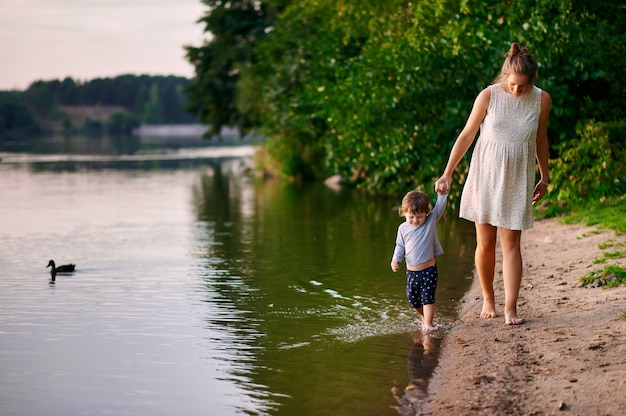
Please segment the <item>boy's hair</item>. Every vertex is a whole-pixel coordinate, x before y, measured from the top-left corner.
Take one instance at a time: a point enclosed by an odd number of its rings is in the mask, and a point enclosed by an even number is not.
[[[409,192],[403,197],[401,206],[399,209],[399,215],[402,216],[406,214],[407,212],[415,214],[420,213],[428,213],[430,210],[430,205],[428,197],[425,193],[418,191],[413,190]]]

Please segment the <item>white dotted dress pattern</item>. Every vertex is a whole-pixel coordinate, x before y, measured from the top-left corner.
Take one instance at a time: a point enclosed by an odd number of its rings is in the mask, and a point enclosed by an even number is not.
[[[532,228],[533,224],[532,211],[532,198],[535,182],[536,139],[541,108],[541,100],[542,90],[535,86],[530,94],[518,98],[505,91],[500,84],[494,84],[489,87],[491,91],[490,102],[471,159],[470,168],[462,194],[460,206],[460,217],[478,223],[487,224],[512,230],[522,230]]]

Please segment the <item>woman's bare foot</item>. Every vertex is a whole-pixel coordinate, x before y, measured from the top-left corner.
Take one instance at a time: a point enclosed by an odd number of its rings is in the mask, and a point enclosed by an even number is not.
[[[505,324],[508,325],[519,325],[525,322],[524,321],[524,320],[517,315],[517,308],[515,307],[516,308],[511,308],[505,309],[504,313],[505,319]]]
[[[482,310],[480,314],[480,318],[485,319],[497,318],[497,314],[495,310],[495,306],[493,302],[484,301]]]
[[[513,316],[505,316],[505,324],[508,325],[519,325],[524,323],[524,319],[520,318],[515,315],[511,315]]]

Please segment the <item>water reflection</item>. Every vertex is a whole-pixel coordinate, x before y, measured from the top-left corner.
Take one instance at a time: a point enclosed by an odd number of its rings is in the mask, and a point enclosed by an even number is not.
[[[408,356],[407,361],[409,380],[407,386],[403,389],[397,386],[392,387],[392,393],[398,404],[395,407],[399,414],[406,416],[410,416],[419,414],[428,396],[428,390],[429,380],[438,364],[438,352],[442,338],[442,334],[431,333],[423,334],[417,331],[413,336],[413,341]]]
[[[206,302],[193,290],[197,263],[190,254],[194,220],[190,214],[190,190],[197,176],[196,169],[125,171],[123,162],[112,169],[71,171],[51,169],[34,173],[27,163],[3,163],[0,167],[0,294],[0,411],[2,415],[103,413],[133,415],[169,415],[177,412],[188,415],[215,414],[235,414],[238,407],[254,413],[257,407],[248,400],[246,391],[223,378],[236,363],[235,352],[229,350],[228,359],[219,356],[210,340],[220,340],[217,345],[226,345],[212,328],[204,327],[199,311],[206,311]],[[55,284],[49,284],[46,263],[50,258],[77,263],[77,272],[72,275],[56,275]]]
[[[252,403],[253,407],[269,413],[276,405],[270,388],[256,380],[255,374],[259,366],[259,356],[262,352],[262,346],[258,339],[265,336],[262,327],[262,319],[258,314],[256,306],[259,290],[248,277],[254,273],[242,265],[249,242],[246,238],[252,213],[252,199],[250,179],[241,173],[246,167],[240,163],[234,162],[205,167],[192,192],[197,223],[194,229],[197,246],[194,255],[204,260],[203,267],[197,272],[204,301],[208,304],[205,326],[210,333],[218,335],[209,339],[212,352],[225,361],[230,361],[229,380],[246,390],[242,401]]]
[[[212,309],[206,324],[236,341],[239,369],[231,374],[255,397],[263,397],[273,414],[392,414],[396,411],[390,406],[389,381],[417,387],[413,391],[426,391],[428,381],[437,362],[439,338],[427,338],[408,347],[408,377],[405,381],[397,375],[407,373],[407,349],[405,340],[419,335],[414,313],[404,298],[404,278],[391,272],[388,265],[399,219],[389,201],[383,198],[372,198],[349,191],[334,192],[321,185],[301,186],[268,182],[247,182],[222,167],[206,170],[194,188],[194,205],[198,221],[196,232],[198,247],[196,255],[204,259],[203,282],[209,304],[221,311],[217,316]],[[468,286],[471,267],[471,229],[449,215],[441,235],[449,261],[440,260],[442,280],[438,294],[438,318],[443,327],[452,324],[456,315],[456,302]]]
[[[237,141],[227,146],[217,139],[207,140],[200,137],[190,137],[182,138],[122,136],[123,137],[108,136],[96,137],[55,135],[42,137],[35,140],[10,145],[0,144],[0,151],[5,150],[0,160],[5,165],[17,165],[26,166],[34,172],[44,172],[48,171],[65,172],[97,171],[114,169],[135,170],[174,170],[198,168],[208,163],[214,167],[226,160],[248,158],[253,155],[255,138],[249,137]]]
[[[313,415],[398,414],[405,392],[425,392],[445,330],[431,340],[422,340],[414,315],[404,296],[404,275],[388,269],[399,219],[391,201],[347,190],[333,191],[320,184],[302,186],[251,179],[245,157],[214,157],[205,149],[180,148],[163,152],[127,154],[2,154],[0,182],[1,301],[0,312],[0,411],[4,414],[74,414],[92,412],[120,414],[219,414]],[[455,321],[457,302],[469,284],[472,269],[473,229],[449,212],[440,223],[439,232],[446,254],[439,258],[440,281],[437,296],[437,322],[448,328]],[[48,281],[44,264],[51,258],[78,263],[76,274]],[[45,392],[26,403],[22,398],[33,391]]]
[[[109,155],[113,156],[145,154],[163,154],[180,149],[205,149],[209,147],[234,147],[243,145],[250,146],[262,140],[262,138],[247,136],[243,138],[234,137],[223,139],[215,138],[208,140],[198,136],[179,136],[175,137],[165,136],[112,136],[108,135],[98,136],[73,135],[54,134],[56,135],[41,136],[30,140],[12,141],[0,141],[0,151],[5,152],[38,155]]]

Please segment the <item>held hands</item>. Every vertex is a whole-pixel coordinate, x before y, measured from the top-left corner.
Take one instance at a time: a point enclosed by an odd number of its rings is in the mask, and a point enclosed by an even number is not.
[[[443,175],[436,181],[435,186],[435,191],[439,194],[444,194],[449,193],[450,189],[451,180],[450,176],[444,175]]]
[[[397,272],[399,269],[399,263],[394,261],[392,261],[391,264],[391,268],[393,272]]]

